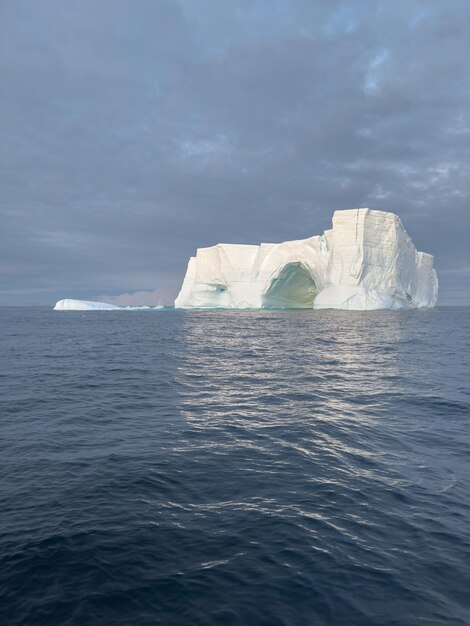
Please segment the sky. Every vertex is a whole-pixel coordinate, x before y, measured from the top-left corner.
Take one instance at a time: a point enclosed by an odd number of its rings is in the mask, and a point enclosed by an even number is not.
[[[470,2],[466,0],[236,0],[0,0],[0,305],[52,304],[60,298],[100,299],[123,304],[171,304],[182,282],[188,259],[197,248],[221,242],[246,243],[273,242],[309,237],[331,227],[332,211],[361,206],[397,212],[418,249],[433,254],[440,282],[439,304],[470,304]]]

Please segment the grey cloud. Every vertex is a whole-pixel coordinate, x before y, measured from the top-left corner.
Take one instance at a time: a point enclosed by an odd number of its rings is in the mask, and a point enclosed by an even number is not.
[[[61,297],[92,297],[149,290],[170,298],[182,280],[187,259],[197,247],[223,241],[245,242],[276,241],[318,233],[329,226],[333,209],[369,206],[398,212],[418,247],[435,255],[437,269],[441,271],[441,303],[470,302],[470,276],[458,269],[469,266],[470,83],[466,66],[470,53],[470,7],[466,1],[337,2],[297,0],[245,0],[235,3],[181,0],[85,0],[75,3],[56,0],[7,0],[0,5],[0,132],[3,140],[0,155],[0,303],[50,303]]]

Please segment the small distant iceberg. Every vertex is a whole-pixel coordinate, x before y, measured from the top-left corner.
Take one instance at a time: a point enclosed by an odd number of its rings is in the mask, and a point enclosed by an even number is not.
[[[53,310],[60,311],[78,311],[107,310],[145,310],[164,309],[163,305],[158,305],[154,307],[147,306],[125,307],[121,307],[107,303],[91,301],[87,301],[72,299],[63,299],[56,302]]]

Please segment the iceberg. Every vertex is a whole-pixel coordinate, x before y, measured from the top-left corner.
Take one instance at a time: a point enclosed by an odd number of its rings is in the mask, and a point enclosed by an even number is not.
[[[407,309],[433,307],[437,302],[438,282],[432,255],[416,250],[399,217],[394,213],[364,208],[334,211],[331,228],[321,235],[299,240],[255,245],[221,244],[197,250],[196,256],[190,258],[182,286],[175,302],[175,307],[187,309],[195,308],[330,309],[370,310],[379,309]]]
[[[73,299],[62,299],[57,302],[54,307],[54,310],[61,311],[71,310],[76,311],[103,310],[119,310],[120,307],[106,303],[90,301],[85,301]]]
[[[164,308],[162,304],[155,307],[146,306],[128,307],[122,307],[106,303],[91,301],[85,301],[73,299],[62,299],[57,302],[54,307],[54,310],[61,311],[80,311],[103,310],[141,310],[160,309]]]

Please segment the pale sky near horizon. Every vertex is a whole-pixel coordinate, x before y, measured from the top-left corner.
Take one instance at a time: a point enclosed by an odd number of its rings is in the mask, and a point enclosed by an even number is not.
[[[59,298],[105,299],[140,291],[144,294],[113,300],[122,303],[171,303],[182,281],[188,258],[200,247],[222,242],[254,243],[304,238],[330,227],[333,210],[363,206],[397,212],[418,249],[434,254],[440,283],[440,304],[470,304],[470,2],[466,0],[315,0],[79,0],[1,0],[0,13],[0,304],[52,304]]]

